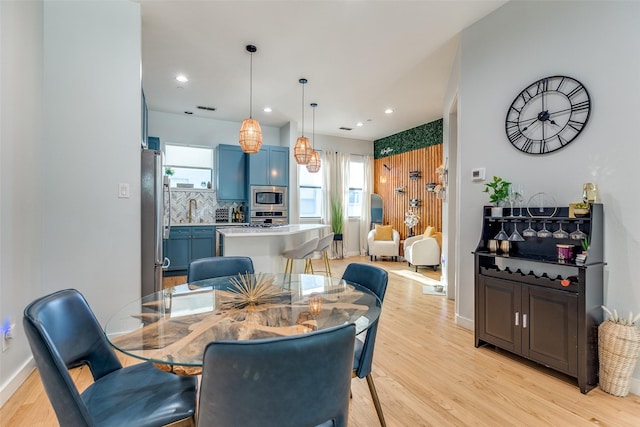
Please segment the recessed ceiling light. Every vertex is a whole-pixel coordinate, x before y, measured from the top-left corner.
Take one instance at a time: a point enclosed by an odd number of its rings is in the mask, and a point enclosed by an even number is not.
[[[176,80],[180,82],[185,83],[189,81],[189,79],[184,75],[181,74],[176,76]]]
[[[272,108],[270,107],[264,107],[263,111],[267,113],[268,113],[272,112]]]
[[[357,122],[356,126],[361,127],[363,126],[363,122]]]
[[[191,111],[184,111],[184,114],[191,115],[194,113]]]
[[[388,109],[385,109],[384,113],[387,114],[391,114],[395,111],[391,108],[386,108]]]

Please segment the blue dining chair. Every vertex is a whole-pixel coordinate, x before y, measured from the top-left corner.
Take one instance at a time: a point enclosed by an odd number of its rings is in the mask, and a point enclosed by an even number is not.
[[[375,407],[378,417],[382,426],[385,427],[386,423],[383,414],[382,409],[371,373],[372,367],[372,361],[378,324],[378,319],[367,329],[364,340],[356,339],[354,352],[353,373],[353,377],[366,378],[367,382]],[[384,270],[378,267],[366,264],[352,263],[348,265],[343,274],[342,279],[360,284],[373,292],[382,302],[385,296],[388,280],[388,273]]]
[[[187,274],[187,282],[192,282],[211,278],[229,276],[248,273],[253,274],[254,270],[253,263],[251,258],[242,256],[222,256],[218,257],[210,257],[198,259],[191,262],[188,267]]]
[[[24,311],[23,324],[43,385],[61,426],[159,426],[182,421],[192,421],[195,413],[198,380],[194,377],[182,377],[158,370],[149,362],[123,367],[107,340],[101,327],[83,296],[77,290],[67,289],[39,298],[27,306]],[[79,393],[67,368],[87,364],[95,381],[83,392]]]
[[[205,349],[197,421],[197,426],[241,427],[328,426],[340,427],[347,426],[355,334],[355,324],[346,324],[303,335],[242,341],[221,341],[209,343]]]

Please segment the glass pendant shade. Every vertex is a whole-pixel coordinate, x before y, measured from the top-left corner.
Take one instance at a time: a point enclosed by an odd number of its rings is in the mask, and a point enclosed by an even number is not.
[[[320,170],[321,164],[320,156],[318,152],[318,151],[313,150],[312,154],[311,152],[309,163],[306,166],[307,170],[311,173],[316,173]]]
[[[294,157],[297,163],[301,165],[306,165],[309,163],[313,150],[310,143],[309,138],[302,136],[298,137],[294,147]]]
[[[253,154],[259,152],[262,144],[262,134],[260,125],[258,121],[251,118],[243,120],[239,134],[239,143],[244,153]]]

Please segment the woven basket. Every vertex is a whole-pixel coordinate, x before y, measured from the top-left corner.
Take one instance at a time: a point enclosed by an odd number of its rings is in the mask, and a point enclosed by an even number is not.
[[[608,320],[598,326],[599,372],[599,386],[603,391],[616,396],[624,397],[629,393],[630,385],[630,379],[637,361],[640,354],[640,330],[633,325],[624,325]]]

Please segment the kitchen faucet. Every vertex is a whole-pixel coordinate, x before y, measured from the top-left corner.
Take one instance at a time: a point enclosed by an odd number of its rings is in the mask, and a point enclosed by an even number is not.
[[[194,204],[195,209],[197,209],[197,200],[192,198],[193,199],[189,199],[189,205],[188,218],[188,222],[191,223],[193,222],[193,216],[192,207]],[[193,205],[192,206],[192,201],[193,203]]]

